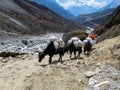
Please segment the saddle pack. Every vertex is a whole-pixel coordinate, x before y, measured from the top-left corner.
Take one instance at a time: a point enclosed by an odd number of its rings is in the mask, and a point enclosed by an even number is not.
[[[74,46],[77,47],[82,47],[83,45],[82,41],[77,37],[73,37],[69,40],[68,41],[68,45],[70,45],[73,41]]]
[[[83,45],[85,45],[89,40],[92,46],[93,45],[97,42],[96,41],[88,37],[83,41]]]
[[[51,43],[49,42],[53,42],[54,46],[56,49],[61,48],[63,48],[65,45],[64,40],[63,42],[62,38],[58,38],[58,37],[53,36],[51,37],[50,37],[48,42]]]

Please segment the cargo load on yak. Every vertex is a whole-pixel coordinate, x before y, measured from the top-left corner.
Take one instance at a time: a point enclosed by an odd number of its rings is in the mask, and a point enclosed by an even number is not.
[[[58,40],[56,39],[59,38],[55,36],[51,36],[49,39],[49,42],[53,42]]]
[[[93,40],[95,39],[95,36],[93,34],[89,34],[91,35],[87,36]]]
[[[49,38],[48,43],[48,44],[52,42],[53,42],[55,48],[58,49],[59,48],[63,48],[65,45],[64,40],[63,42],[62,38],[54,36],[53,36]]]
[[[83,41],[83,45],[85,45],[89,40],[92,46],[93,45],[97,42],[92,38],[90,38],[89,36]]]
[[[61,37],[60,36],[57,40],[57,41],[59,45],[58,49],[59,48],[63,48],[65,45],[65,44]]]
[[[68,45],[72,43],[73,41],[74,46],[77,47],[82,47],[83,45],[82,41],[77,37],[73,37],[69,40],[68,41]]]

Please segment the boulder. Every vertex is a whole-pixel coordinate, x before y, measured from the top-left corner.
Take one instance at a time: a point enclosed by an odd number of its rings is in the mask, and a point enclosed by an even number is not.
[[[94,85],[94,90],[109,90],[109,88],[110,82],[108,81],[104,81],[98,84]]]
[[[93,71],[87,71],[85,74],[87,78],[89,78],[95,75],[97,73]]]
[[[87,71],[85,74],[87,78],[89,78],[101,72],[101,69],[97,68],[96,67],[95,71]]]

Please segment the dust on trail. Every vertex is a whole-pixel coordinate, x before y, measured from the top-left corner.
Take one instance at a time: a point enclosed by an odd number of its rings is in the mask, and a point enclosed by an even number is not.
[[[112,54],[112,50],[114,46],[115,45],[120,44],[120,37],[117,37],[110,40],[106,40],[94,46],[95,50],[94,49],[91,53],[91,56],[88,57],[83,55],[80,56],[84,58],[82,59],[70,60],[69,58],[69,54],[65,54],[63,57],[63,61],[62,63],[58,63],[57,61],[58,59],[58,55],[55,55],[53,58],[53,62],[52,64],[48,64],[48,57],[47,55],[40,64],[38,61],[38,54],[30,55],[31,56],[27,55],[20,56],[13,58],[0,59],[0,90],[94,90],[89,84],[89,78],[87,78],[85,74],[87,70],[88,71],[93,71],[100,67],[103,70],[107,67],[111,65],[111,66],[115,67],[117,59],[115,57],[113,62]],[[119,75],[116,74],[118,81],[118,85],[120,82],[120,74],[118,73]],[[99,66],[98,64],[99,62]]]
[[[58,56],[54,56],[53,60],[53,64],[49,65],[48,62],[48,56],[41,62],[43,63],[38,63],[38,59],[37,55],[34,55],[29,57],[25,56],[19,57],[12,59],[6,63],[2,63],[0,69],[0,88],[3,90],[70,90],[71,88],[76,89],[80,89],[79,84],[78,86],[77,79],[81,77],[79,77],[81,73],[78,73],[82,71],[82,69],[77,66],[77,63],[81,61],[79,60],[69,60],[67,53],[64,58],[65,58],[63,64],[59,63],[57,63]]]

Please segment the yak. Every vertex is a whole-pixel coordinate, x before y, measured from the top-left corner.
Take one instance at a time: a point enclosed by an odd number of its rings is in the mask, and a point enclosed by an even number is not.
[[[60,50],[59,48],[57,49],[55,48],[54,43],[55,42],[50,42],[47,46],[45,50],[42,52],[40,53],[39,51],[39,62],[41,62],[43,58],[47,55],[49,55],[49,65],[52,61],[52,57],[56,54],[59,54],[59,57],[58,62],[62,61],[63,51],[62,47]]]

